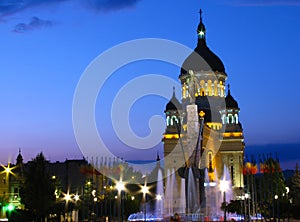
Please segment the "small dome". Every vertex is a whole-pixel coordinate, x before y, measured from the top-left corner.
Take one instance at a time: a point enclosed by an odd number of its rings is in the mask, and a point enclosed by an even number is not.
[[[226,108],[232,108],[239,109],[238,104],[235,99],[231,96],[230,90],[230,86],[228,84],[228,94],[225,99],[226,104]]]
[[[175,95],[175,87],[173,87],[173,95],[170,101],[167,103],[166,107],[166,111],[171,110],[182,110],[182,105],[178,100]]]

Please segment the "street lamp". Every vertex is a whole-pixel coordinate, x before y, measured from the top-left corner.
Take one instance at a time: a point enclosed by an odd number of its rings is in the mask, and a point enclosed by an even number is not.
[[[78,211],[79,211],[78,207],[78,203],[80,200],[80,195],[77,193],[76,193],[73,198],[75,203],[75,207],[74,218],[75,221],[78,221]]]
[[[224,179],[220,181],[220,189],[223,194],[224,212],[224,221],[226,221],[226,192],[229,188],[229,183],[224,177]]]
[[[76,202],[80,200],[80,197],[77,193],[74,197],[74,199]]]
[[[67,204],[71,199],[71,195],[68,193],[67,192],[64,196],[64,200],[66,201]]]
[[[121,214],[121,219],[123,222],[123,216],[122,201],[122,191],[126,190],[125,189],[125,185],[123,181],[121,180],[117,182],[116,185],[116,189],[118,190],[119,204],[118,217],[118,221],[120,217]]]
[[[155,212],[157,217],[161,217],[163,213],[163,205],[162,200],[163,198],[161,194],[157,194],[156,197],[157,212]]]
[[[245,218],[247,215],[247,219],[250,220],[250,194],[249,193],[245,193],[246,204],[245,202],[246,213]]]
[[[162,200],[162,196],[159,194],[157,195],[156,196],[157,201],[158,200]]]
[[[6,174],[6,178],[5,178],[8,182],[9,175],[12,174],[14,176],[15,175],[12,170],[17,166],[11,167],[10,168],[10,164],[9,162],[7,166],[5,166],[1,164],[2,168],[4,169],[1,173],[1,174],[4,173]]]
[[[275,202],[277,207],[277,220],[280,221],[280,220],[279,216],[280,218],[279,213],[279,206],[278,195],[277,194],[273,197],[275,198]]]
[[[289,222],[289,218],[290,208],[289,195],[289,191],[290,191],[289,187],[285,187],[286,191],[286,197],[288,204],[288,209],[287,218],[288,222]]]
[[[144,221],[146,221],[146,196],[148,192],[149,194],[149,189],[146,184],[146,182],[144,186],[142,186],[142,190],[141,188],[143,194],[144,204]]]
[[[67,218],[68,218],[68,205],[71,200],[72,202],[72,196],[69,192],[68,190],[68,192],[64,194],[63,200],[65,201],[65,213],[64,217]]]

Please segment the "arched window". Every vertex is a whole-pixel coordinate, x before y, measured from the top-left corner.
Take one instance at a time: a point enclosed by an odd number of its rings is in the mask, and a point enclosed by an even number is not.
[[[224,114],[222,114],[222,124],[226,124],[226,115]]]
[[[204,88],[201,88],[200,94],[201,96],[205,96],[205,92]]]
[[[218,83],[216,79],[214,82],[214,96],[218,96]]]
[[[201,96],[205,96],[206,95],[205,90],[205,84],[204,80],[201,80],[200,83],[200,94]]]
[[[210,80],[207,81],[207,86],[208,96],[212,96],[213,92],[212,87],[212,81]]]
[[[170,118],[171,117],[167,116],[166,121],[167,122],[167,126],[168,126],[172,123],[170,123]]]
[[[175,121],[177,124],[178,122],[177,116],[173,115],[172,114],[171,123],[172,126],[175,125]]]
[[[220,96],[223,97],[224,95],[224,88],[223,83],[224,82],[220,81]]]
[[[228,123],[234,123],[234,116],[233,118],[232,114],[228,114]]]
[[[235,122],[237,125],[239,121],[238,118],[238,114],[235,114]]]

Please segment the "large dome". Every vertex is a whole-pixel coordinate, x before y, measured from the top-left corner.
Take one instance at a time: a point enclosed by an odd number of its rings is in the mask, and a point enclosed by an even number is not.
[[[188,73],[189,69],[195,72],[200,71],[211,71],[223,73],[226,76],[224,64],[223,63],[218,56],[211,51],[207,46],[206,41],[206,30],[202,20],[202,14],[200,11],[200,22],[197,29],[198,38],[198,42],[197,46],[194,50],[185,60],[181,68],[181,72],[179,77]]]
[[[224,64],[220,59],[220,58],[209,49],[206,44],[205,39],[198,39],[198,44],[194,51],[187,57],[182,66],[180,75],[185,75],[189,70],[198,71],[211,71],[224,73],[226,76]]]

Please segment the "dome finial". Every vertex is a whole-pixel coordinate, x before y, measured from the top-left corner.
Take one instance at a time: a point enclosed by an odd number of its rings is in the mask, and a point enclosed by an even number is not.
[[[206,30],[204,25],[203,22],[202,15],[203,13],[201,8],[199,12],[200,14],[200,22],[198,26],[197,32],[199,40],[200,39],[204,39],[205,41],[205,34]]]
[[[200,16],[200,22],[202,22],[202,9],[200,7],[200,12],[199,10]]]
[[[175,86],[173,86],[173,97],[175,97]]]

